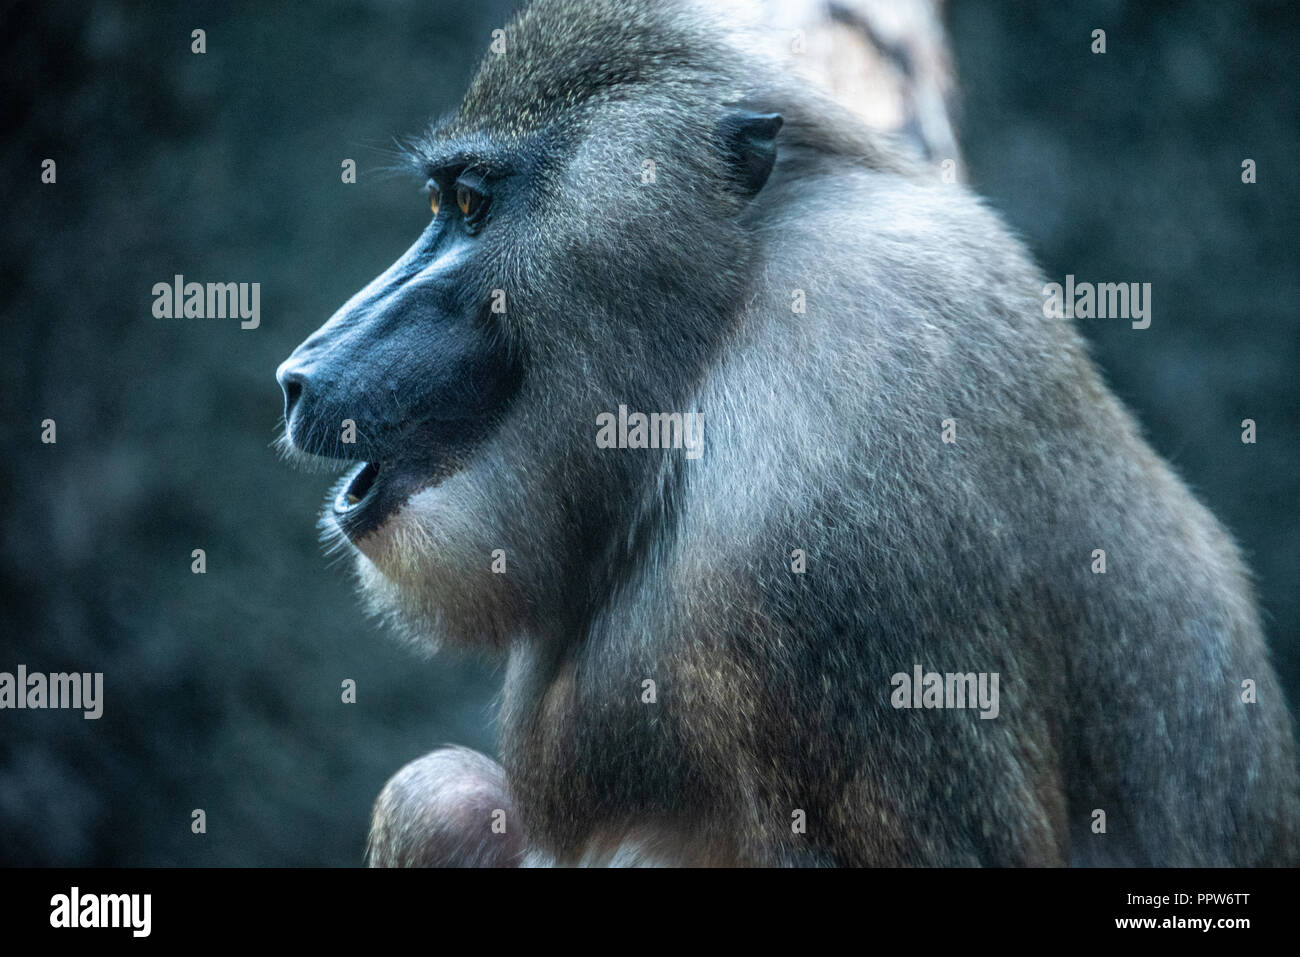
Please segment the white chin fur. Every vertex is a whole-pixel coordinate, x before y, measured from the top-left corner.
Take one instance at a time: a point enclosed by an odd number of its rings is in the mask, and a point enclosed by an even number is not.
[[[459,644],[496,644],[503,640],[512,585],[507,576],[491,574],[492,549],[506,547],[499,536],[485,535],[485,511],[456,493],[466,490],[452,477],[448,483],[419,492],[388,516],[379,528],[352,544],[357,554],[356,572],[370,609],[390,621],[400,632],[426,646],[447,641]]]

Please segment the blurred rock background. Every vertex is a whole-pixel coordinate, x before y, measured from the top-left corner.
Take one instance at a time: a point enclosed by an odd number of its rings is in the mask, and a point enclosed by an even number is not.
[[[354,865],[360,862],[371,800],[399,765],[445,741],[493,751],[496,666],[449,653],[428,662],[390,638],[359,610],[347,568],[322,556],[313,526],[331,477],[291,472],[270,449],[282,404],[273,369],[304,336],[408,246],[428,216],[415,182],[386,174],[393,135],[411,133],[457,101],[494,28],[505,24],[512,2],[400,0],[284,6],[239,2],[174,5],[46,0],[6,5],[1,50],[5,224],[0,240],[3,539],[0,543],[0,670],[104,671],[105,716],[88,722],[74,712],[0,711],[0,864]],[[1295,98],[1300,9],[1283,4],[1067,2],[1029,6],[957,0],[946,10],[959,93],[956,127],[967,177],[1026,239],[1050,278],[1153,283],[1153,326],[1141,334],[1114,320],[1083,323],[1112,387],[1137,411],[1153,442],[1238,536],[1257,575],[1275,656],[1293,702],[1300,698],[1300,511],[1300,401],[1295,161],[1300,149]],[[242,332],[237,321],[153,319],[151,287],[179,273],[194,281],[261,282],[261,328]],[[1259,422],[1259,445],[1241,445],[1239,421]],[[340,183],[342,159],[358,160],[358,184]],[[57,185],[40,184],[40,161],[57,160]],[[42,419],[57,420],[57,445],[39,443]],[[339,703],[344,678],[358,682],[358,704]],[[207,575],[190,573],[192,549],[207,550]],[[190,834],[192,809],[207,811],[207,835]],[[1240,162],[1256,160],[1259,183],[1241,184]],[[207,54],[190,53],[192,29],[206,29]],[[1107,54],[1089,52],[1094,28],[1107,30]]]

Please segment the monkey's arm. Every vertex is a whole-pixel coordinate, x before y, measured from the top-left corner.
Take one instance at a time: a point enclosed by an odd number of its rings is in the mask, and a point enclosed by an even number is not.
[[[389,780],[374,803],[367,855],[371,867],[518,867],[524,850],[523,837],[507,791],[504,771],[496,762],[474,751],[457,747],[439,749],[406,765]]]

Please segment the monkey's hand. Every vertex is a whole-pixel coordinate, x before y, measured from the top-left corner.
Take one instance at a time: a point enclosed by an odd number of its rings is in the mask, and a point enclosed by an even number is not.
[[[474,751],[458,747],[441,748],[406,765],[386,783],[373,808],[367,855],[371,867],[517,867],[525,849],[522,832],[508,795],[504,770],[494,761]]]

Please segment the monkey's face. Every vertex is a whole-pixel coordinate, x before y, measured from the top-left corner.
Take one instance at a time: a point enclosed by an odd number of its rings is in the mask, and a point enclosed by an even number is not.
[[[479,239],[493,200],[488,181],[463,169],[450,168],[429,179],[430,224],[402,257],[357,294],[283,362],[276,374],[285,394],[285,443],[295,452],[333,463],[356,463],[332,496],[326,517],[355,544],[365,541],[414,493],[431,486],[457,471],[489,432],[517,390],[522,366],[500,311],[494,312],[490,274]]]

